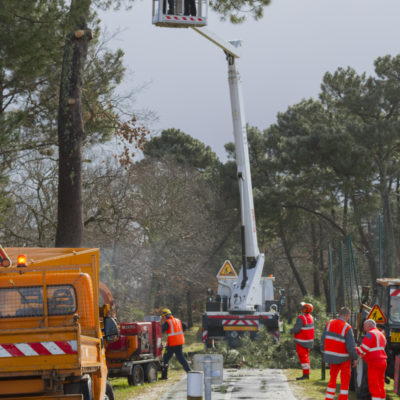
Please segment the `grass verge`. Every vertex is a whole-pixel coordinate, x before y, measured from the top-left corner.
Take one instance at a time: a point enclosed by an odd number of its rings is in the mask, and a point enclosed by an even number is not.
[[[327,384],[329,380],[329,370],[326,370],[326,380],[321,380],[321,370],[311,370],[310,376],[310,380],[296,381],[296,377],[301,376],[301,370],[297,369],[284,369],[283,372],[287,376],[289,384],[294,395],[302,400],[324,400],[326,391]],[[386,400],[394,400],[399,397],[393,392],[393,380],[390,383],[385,385],[386,393]],[[358,400],[355,392],[349,390],[349,400]],[[337,386],[336,396],[338,396],[339,390],[339,385]],[[339,378],[337,383],[340,383]]]
[[[177,382],[179,381],[185,372],[181,369],[179,370],[169,369],[168,380],[158,381],[154,383],[146,383],[142,385],[138,386],[129,386],[126,378],[115,378],[109,379],[112,385],[114,390],[115,400],[127,400],[132,398],[136,398],[141,396],[144,398],[149,398],[150,393],[154,392],[156,387],[158,392],[165,392]]]

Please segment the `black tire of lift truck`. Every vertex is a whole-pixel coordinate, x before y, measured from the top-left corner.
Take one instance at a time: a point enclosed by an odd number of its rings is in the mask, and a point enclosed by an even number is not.
[[[354,380],[355,392],[358,399],[368,400],[372,398],[371,397],[368,386],[367,368],[367,364],[364,360],[360,360],[355,370]]]
[[[355,379],[356,373],[356,368],[353,368],[352,366],[351,371],[351,375],[349,385],[349,390],[351,391],[355,391],[355,382],[354,384],[356,377]]]

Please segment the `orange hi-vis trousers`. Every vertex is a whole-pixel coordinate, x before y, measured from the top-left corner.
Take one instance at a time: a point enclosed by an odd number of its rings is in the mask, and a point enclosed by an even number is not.
[[[368,383],[369,391],[371,395],[371,400],[386,400],[385,383],[385,373],[387,365],[386,359],[379,359],[372,362],[367,363],[368,367],[368,373],[367,371],[368,379]]]
[[[337,377],[340,371],[340,380],[341,382],[340,387],[340,391],[339,395],[338,400],[348,400],[349,387],[351,372],[351,363],[349,359],[348,361],[338,364],[330,364],[330,379],[328,384],[326,393],[325,400],[330,400],[334,399],[336,388]]]
[[[304,347],[296,343],[296,349],[297,353],[301,366],[303,374],[304,375],[309,375],[310,371],[310,362],[309,357],[310,349]]]

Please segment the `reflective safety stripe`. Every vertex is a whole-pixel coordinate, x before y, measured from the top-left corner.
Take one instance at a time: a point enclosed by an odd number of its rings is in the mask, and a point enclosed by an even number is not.
[[[385,349],[384,347],[376,347],[374,348],[370,348],[370,352],[382,350],[386,350]]]
[[[347,357],[350,355],[347,353],[341,353],[330,351],[326,351],[325,349],[324,353],[327,354],[333,355],[341,357]]]
[[[328,399],[333,399],[335,395],[336,394],[332,394],[326,393],[326,394],[325,398]]]
[[[325,337],[329,339],[344,343],[346,342],[345,339],[339,338],[328,334],[327,333]]]
[[[179,332],[174,332],[167,334],[168,338],[170,336],[174,336],[178,335],[183,334],[183,331],[177,331]]]
[[[347,394],[350,392],[347,390],[340,390],[340,394]]]
[[[336,388],[333,388],[327,387],[327,392],[334,393],[336,392]]]
[[[311,343],[315,340],[311,339],[307,340],[304,339],[300,339],[296,338],[295,341],[298,342],[307,343]]]
[[[346,328],[347,328],[347,324],[345,324],[341,333],[341,336],[345,336]]]

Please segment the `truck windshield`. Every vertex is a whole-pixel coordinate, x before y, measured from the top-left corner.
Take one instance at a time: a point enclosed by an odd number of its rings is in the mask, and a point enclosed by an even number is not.
[[[0,318],[8,318],[29,317],[44,316],[43,286],[34,286],[32,287],[24,287],[0,288]],[[72,285],[49,285],[47,288],[47,307],[49,316],[74,314],[77,309],[76,293]]]
[[[400,297],[398,296],[390,296],[390,320],[391,322],[400,323]]]

